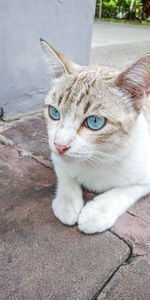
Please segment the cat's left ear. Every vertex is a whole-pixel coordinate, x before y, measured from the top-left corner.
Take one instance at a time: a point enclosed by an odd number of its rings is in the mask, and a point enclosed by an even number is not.
[[[136,62],[119,75],[116,80],[116,85],[122,90],[129,95],[130,98],[134,101],[134,105],[137,110],[140,109],[141,105],[142,105],[141,101],[140,101],[144,94],[148,94],[150,91],[150,53],[142,57]]]
[[[54,78],[57,78],[63,75],[64,74],[71,74],[80,71],[81,67],[79,65],[72,62],[64,57],[59,53],[43,39],[40,39],[40,42],[43,49],[45,53],[49,69],[50,69],[50,73],[52,74]]]

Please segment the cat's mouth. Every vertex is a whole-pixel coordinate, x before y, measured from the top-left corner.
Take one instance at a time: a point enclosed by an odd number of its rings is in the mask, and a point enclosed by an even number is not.
[[[59,155],[64,161],[69,162],[75,161],[77,159],[74,157],[72,157],[66,154],[64,154],[60,156],[61,155]]]
[[[57,152],[52,150],[52,153],[57,157],[58,157],[67,162],[71,162],[77,160],[78,158],[78,157],[70,155],[66,153],[60,154]]]

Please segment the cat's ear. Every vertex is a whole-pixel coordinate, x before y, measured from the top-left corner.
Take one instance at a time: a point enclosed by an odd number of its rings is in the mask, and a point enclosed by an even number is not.
[[[80,71],[81,67],[79,65],[72,62],[64,57],[48,44],[45,40],[41,39],[40,38],[40,42],[46,56],[46,59],[48,64],[49,70],[51,74],[55,78],[57,78],[63,75],[64,74],[71,74]]]
[[[150,91],[150,53],[140,58],[139,60],[129,67],[117,77],[116,81],[116,85],[129,95],[129,96],[134,102],[134,104],[135,108],[139,109],[142,104],[140,102],[142,101],[140,101],[144,94],[148,94]]]

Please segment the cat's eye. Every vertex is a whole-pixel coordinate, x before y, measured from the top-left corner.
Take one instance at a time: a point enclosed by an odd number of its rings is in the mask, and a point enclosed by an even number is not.
[[[93,130],[98,130],[102,128],[105,124],[106,123],[106,119],[103,117],[89,116],[91,117],[89,117],[84,121],[84,125],[89,128]]]
[[[48,107],[49,115],[53,120],[60,120],[60,114],[58,110],[54,107],[52,106],[50,106]]]

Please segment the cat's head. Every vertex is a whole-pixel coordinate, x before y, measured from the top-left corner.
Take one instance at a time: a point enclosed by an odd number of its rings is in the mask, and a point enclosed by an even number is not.
[[[46,53],[48,63],[53,79],[53,86],[46,98],[45,103],[45,113],[50,147],[53,152],[63,158],[72,158],[84,160],[93,159],[97,157],[101,160],[112,158],[114,154],[124,151],[137,118],[141,111],[144,97],[149,91],[150,85],[150,54],[140,59],[125,71],[119,74],[116,70],[104,67],[88,66],[80,66],[66,59],[45,42],[42,39],[41,43]]]

